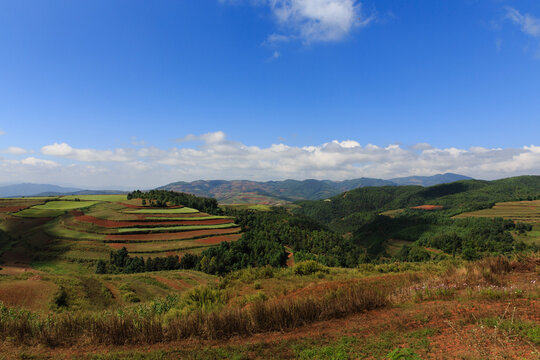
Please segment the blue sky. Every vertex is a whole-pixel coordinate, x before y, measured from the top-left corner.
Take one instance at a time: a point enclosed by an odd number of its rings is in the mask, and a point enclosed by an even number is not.
[[[248,178],[262,180],[286,178],[321,178],[340,179],[363,176],[386,177],[453,171],[487,179],[540,171],[540,1],[452,1],[255,0],[113,1],[15,1],[0,1],[0,182],[43,181],[101,187],[116,185],[155,186],[169,181],[205,178]]]

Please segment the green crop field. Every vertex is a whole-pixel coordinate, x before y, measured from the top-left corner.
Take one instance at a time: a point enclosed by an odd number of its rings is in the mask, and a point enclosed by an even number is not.
[[[128,211],[127,213],[138,214],[184,214],[199,213],[199,211],[198,210],[186,207],[181,207],[183,208],[163,209],[141,209]]]
[[[496,203],[492,208],[471,212],[464,213],[457,216],[455,218],[476,217],[497,217],[535,224],[540,224],[540,200],[536,200],[532,201],[506,202],[500,203]]]
[[[146,217],[145,220],[160,221],[201,221],[205,220],[226,219],[231,219],[231,217],[227,216],[207,216],[203,217]]]
[[[42,205],[37,205],[31,208],[42,210],[71,210],[89,207],[98,203],[97,201],[65,201],[59,200],[61,201],[50,201]]]
[[[66,212],[62,210],[52,209],[42,209],[31,208],[23,210],[22,210],[13,215],[20,217],[37,218],[56,217],[65,213]]]
[[[79,231],[64,227],[59,224],[51,224],[46,227],[46,232],[50,235],[57,238],[65,238],[79,240],[85,239],[86,240],[101,240],[105,238],[105,236],[101,234],[84,232],[85,231]]]
[[[14,215],[21,217],[37,218],[50,217],[56,217],[60,215],[69,210],[85,208],[92,206],[98,203],[98,201],[49,201],[44,204],[32,206],[32,207],[18,212]]]
[[[220,206],[224,208],[225,208],[241,210],[247,210],[266,211],[270,211],[272,207],[271,205],[261,204],[245,203],[241,203],[243,204],[225,204]]]
[[[159,227],[135,228],[134,227],[128,228],[121,228],[117,229],[118,233],[129,233],[160,232],[169,232],[186,231],[195,230],[218,229],[223,229],[227,228],[238,227],[238,225],[231,223],[225,223],[227,224],[204,225],[187,225],[181,226]]]
[[[127,199],[127,195],[121,194],[117,194],[113,195],[72,195],[62,196],[61,199],[69,200],[73,200],[78,199],[83,200],[96,201],[115,202],[126,201]]]

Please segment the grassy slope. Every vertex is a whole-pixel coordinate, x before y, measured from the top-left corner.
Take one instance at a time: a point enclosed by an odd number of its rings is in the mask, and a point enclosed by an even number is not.
[[[495,262],[482,262],[471,264],[403,264],[368,266],[356,270],[332,269],[326,274],[296,275],[292,269],[273,270],[251,269],[231,274],[219,282],[224,296],[213,308],[217,312],[208,319],[218,327],[213,329],[205,320],[200,323],[202,333],[193,339],[153,344],[160,339],[157,330],[146,333],[141,338],[139,329],[129,334],[127,341],[135,344],[126,346],[107,344],[113,340],[112,336],[123,336],[121,332],[111,332],[110,336],[93,335],[90,346],[87,337],[79,344],[76,338],[62,339],[65,344],[52,348],[41,345],[21,347],[17,338],[6,344],[8,352],[19,355],[23,350],[27,356],[58,358],[73,354],[75,348],[84,359],[203,359],[207,358],[218,359],[351,359],[364,358],[382,359],[397,349],[405,349],[423,359],[494,359],[499,358],[538,359],[540,342],[540,315],[536,310],[540,304],[540,289],[530,282],[538,276],[534,271],[534,261],[519,263],[519,270],[506,272]],[[226,309],[243,309],[248,312],[258,302],[269,304],[294,304],[305,311],[295,316],[309,316],[310,310],[302,304],[324,299],[329,304],[343,296],[343,290],[355,284],[363,284],[369,287],[394,292],[391,296],[392,302],[378,309],[347,312],[328,318],[321,314],[311,320],[277,325],[288,312],[285,307],[268,322],[275,330],[244,334],[243,330],[236,328],[242,321]],[[138,286],[151,287],[154,294],[166,293],[165,287],[190,287],[204,280],[195,272],[161,272],[136,276],[115,275],[76,279],[73,284],[74,294],[85,295],[75,306],[88,307],[97,311],[107,305],[95,295],[103,284],[120,298],[134,291],[142,294]],[[122,310],[129,325],[129,314],[138,306],[125,303]],[[175,326],[169,322],[161,323],[159,319],[174,319],[174,316],[155,317],[154,326]],[[224,325],[228,331],[214,332]],[[206,339],[213,334],[220,340]],[[194,292],[190,292],[186,299],[192,299]],[[234,336],[239,330],[243,336]],[[146,323],[139,320],[140,327]],[[92,354],[84,355],[89,350]]]

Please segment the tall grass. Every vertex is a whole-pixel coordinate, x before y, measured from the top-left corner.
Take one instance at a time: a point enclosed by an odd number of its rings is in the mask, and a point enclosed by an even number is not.
[[[164,321],[163,317],[155,314],[141,316],[136,314],[110,313],[99,314],[93,313],[66,313],[53,314],[47,317],[39,317],[29,312],[10,309],[0,305],[0,338],[19,344],[57,346],[68,346],[81,343],[93,343],[119,345],[128,344],[149,344],[189,338],[212,339],[226,339],[236,335],[247,335],[263,332],[290,329],[317,321],[338,318],[352,314],[385,306],[389,303],[389,290],[377,289],[364,285],[355,284],[340,290],[339,296],[334,296],[280,299],[269,301],[258,301],[246,307],[226,307],[216,311],[206,312],[202,309]]]

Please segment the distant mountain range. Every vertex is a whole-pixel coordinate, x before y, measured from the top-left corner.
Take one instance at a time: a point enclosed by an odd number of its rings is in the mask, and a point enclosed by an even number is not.
[[[272,181],[262,182],[243,180],[236,180],[230,181],[220,180],[185,182],[176,182],[157,188],[161,190],[170,190],[189,193],[199,196],[213,197],[222,203],[253,203],[276,204],[300,200],[316,200],[325,199],[347,191],[362,187],[412,185],[429,186],[463,180],[469,180],[471,177],[450,173],[431,176],[419,176],[396,178],[387,180],[372,178],[363,178],[341,181],[319,180],[310,179],[301,181],[297,180]]]
[[[78,195],[91,195],[114,194],[120,194],[126,192],[113,190],[87,190],[79,188],[64,187],[55,185],[47,184],[22,183],[20,184],[14,184],[0,187],[0,197],[17,197],[40,196]]]
[[[448,173],[431,176],[418,176],[397,178],[386,180],[374,178],[361,178],[341,181],[321,180],[310,179],[301,181],[297,180],[272,181],[262,182],[243,180],[228,181],[224,180],[213,180],[209,181],[201,180],[190,182],[176,182],[157,188],[161,190],[170,190],[189,193],[199,196],[214,197],[220,202],[225,204],[240,203],[280,204],[300,200],[316,200],[325,199],[347,191],[362,187],[412,185],[429,186],[463,180],[467,180],[472,178],[457,174]],[[23,183],[0,186],[0,197],[80,195],[117,194],[126,193],[125,191],[111,190],[89,190],[46,184]]]

